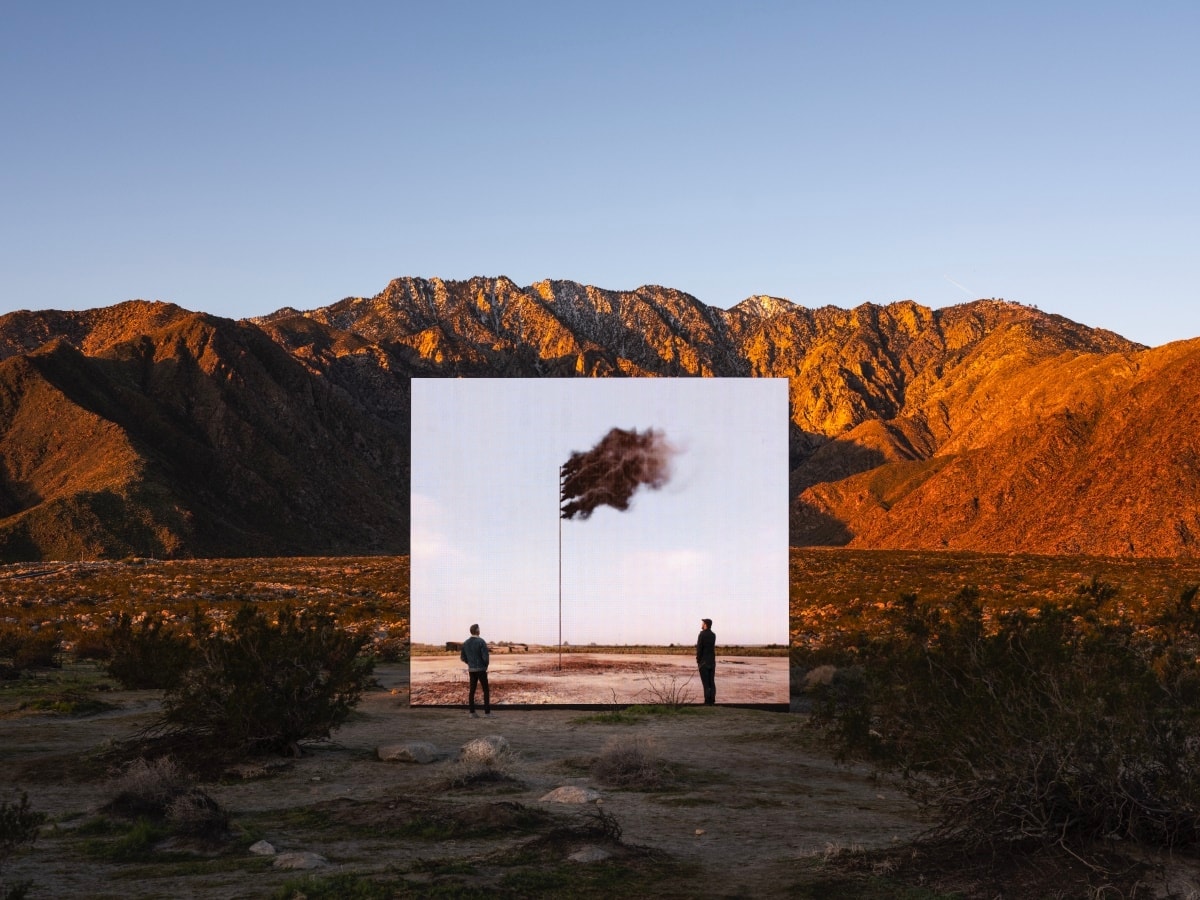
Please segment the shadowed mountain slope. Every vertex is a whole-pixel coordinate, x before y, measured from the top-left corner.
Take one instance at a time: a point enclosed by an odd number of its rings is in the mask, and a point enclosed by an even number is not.
[[[376,376],[390,388],[387,400],[369,408],[340,386],[338,377],[317,374],[254,326],[182,311],[122,335],[72,334],[80,347],[61,334],[31,353],[11,356],[0,365],[0,556],[7,559],[148,555],[285,555],[309,553],[407,552],[408,380],[383,369]],[[370,380],[381,359],[366,353],[359,378]],[[0,330],[15,344],[9,322],[0,322]]]
[[[561,280],[520,287],[504,277],[451,281],[408,278],[394,280],[380,294],[303,312],[291,308],[239,324],[164,304],[133,302],[79,313],[23,312],[0,317],[0,544],[4,557],[399,552],[407,549],[409,377],[416,376],[786,376],[790,383],[790,455],[793,544],[1153,555],[1196,554],[1200,445],[1198,341],[1148,350],[1123,338],[1021,305],[988,299],[934,311],[912,302],[813,310],[773,297],[751,297],[728,311],[707,306],[686,293],[654,286],[615,292]]]

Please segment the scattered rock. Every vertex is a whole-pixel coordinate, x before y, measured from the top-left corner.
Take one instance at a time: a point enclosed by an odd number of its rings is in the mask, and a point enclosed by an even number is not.
[[[587,846],[569,855],[568,859],[575,862],[582,863],[598,862],[609,858],[613,855],[608,851],[596,846]]]
[[[377,755],[380,760],[388,762],[402,762],[424,764],[432,762],[437,756],[437,749],[431,742],[411,741],[401,744],[385,745],[377,748]]]
[[[540,798],[540,802],[572,803],[577,804],[594,802],[600,799],[599,793],[591,789],[568,785],[559,787],[551,791]]]
[[[282,869],[313,869],[325,866],[329,863],[325,858],[315,853],[303,851],[278,854],[273,863],[274,867]]]
[[[505,737],[498,735],[491,735],[473,739],[462,746],[459,752],[459,760],[466,762],[489,763],[494,762],[498,756],[508,750],[510,745]]]
[[[261,840],[248,847],[249,852],[256,855],[267,856],[272,856],[276,854],[276,849],[272,844],[265,840]]]

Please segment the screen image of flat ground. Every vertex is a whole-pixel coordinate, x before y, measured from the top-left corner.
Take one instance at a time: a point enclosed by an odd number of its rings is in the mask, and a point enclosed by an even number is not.
[[[703,702],[695,648],[703,619],[710,619],[716,646],[716,703],[775,704],[788,702],[788,561],[787,464],[788,392],[786,379],[417,379],[412,394],[411,704],[466,705],[469,673],[459,654],[475,623],[489,648],[488,679],[492,706],[541,704],[570,705]]]

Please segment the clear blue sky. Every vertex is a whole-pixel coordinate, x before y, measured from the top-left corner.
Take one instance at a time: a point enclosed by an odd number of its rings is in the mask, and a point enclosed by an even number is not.
[[[639,490],[625,513],[602,505],[588,518],[562,521],[563,639],[570,644],[694,643],[701,618],[712,618],[720,644],[788,644],[787,379],[418,379],[413,390],[411,628],[414,642],[433,643],[465,639],[469,624],[478,621],[487,640],[556,644],[558,617],[559,468],[573,452],[590,450],[612,427],[661,430],[677,451],[672,478],[658,491]]]
[[[1021,301],[1152,344],[1200,335],[1200,114],[1200,5],[1194,2],[834,3],[798,2],[410,2],[367,3],[73,2],[6,0],[0,11],[0,309],[84,308],[144,297],[237,318],[376,293],[394,276],[460,278],[504,274],[521,284],[561,277],[618,290],[663,283],[721,307],[764,292],[814,307],[912,299],[935,308],[985,295]]]

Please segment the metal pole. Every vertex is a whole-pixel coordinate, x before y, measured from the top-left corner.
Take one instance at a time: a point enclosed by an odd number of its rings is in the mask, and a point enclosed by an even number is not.
[[[558,520],[558,634],[558,670],[562,670],[562,525],[561,504],[560,506]],[[562,495],[562,468],[560,464],[560,503]]]

